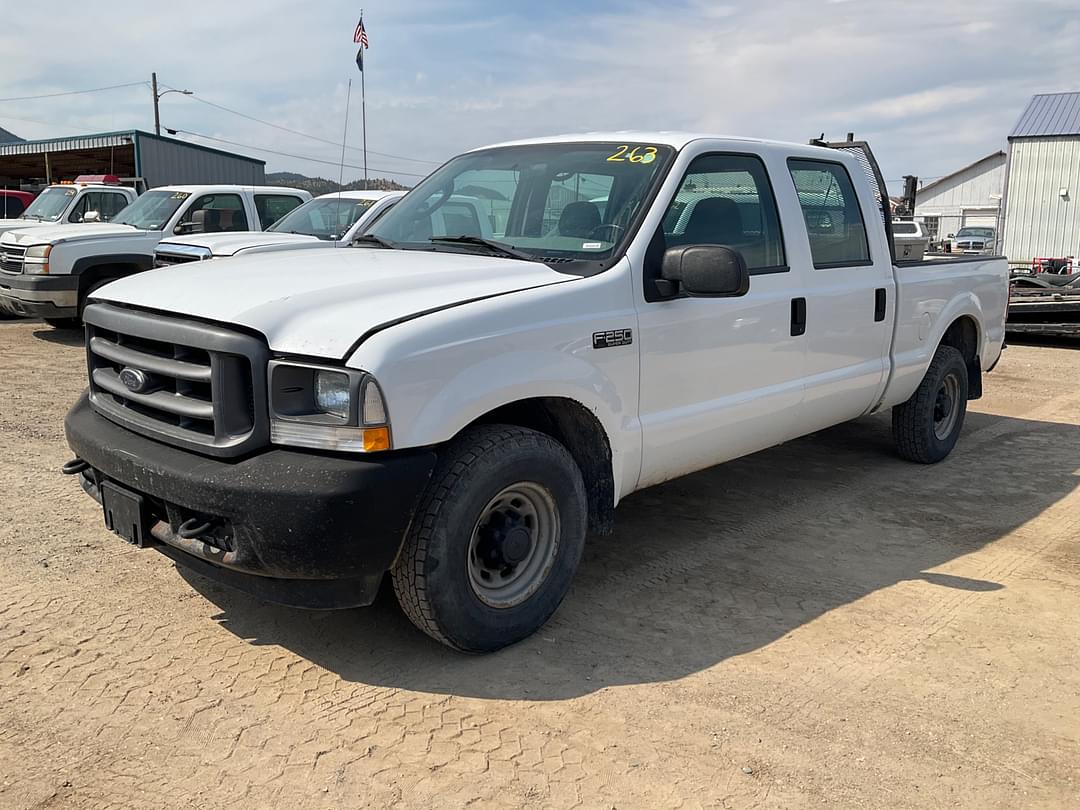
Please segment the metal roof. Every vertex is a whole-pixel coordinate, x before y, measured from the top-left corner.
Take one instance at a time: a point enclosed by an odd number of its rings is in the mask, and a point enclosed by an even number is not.
[[[1041,94],[1033,96],[1008,138],[1060,136],[1080,135],[1080,92],[1069,92],[1065,93]]]
[[[136,139],[151,139],[180,146],[202,152],[215,154],[262,165],[266,162],[260,159],[221,150],[182,140],[160,136],[139,130],[91,134],[65,138],[45,139],[12,143],[0,143],[0,156],[26,154],[37,154],[73,150],[132,145]]]
[[[11,143],[24,141],[23,139],[7,130],[1,127],[0,128],[0,143]]]

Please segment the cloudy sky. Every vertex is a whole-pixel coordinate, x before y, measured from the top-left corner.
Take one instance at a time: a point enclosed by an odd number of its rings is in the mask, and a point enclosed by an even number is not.
[[[732,0],[667,0],[663,2],[554,0],[515,4],[501,0],[366,0],[365,21],[371,42],[366,58],[369,163],[373,174],[409,181],[463,148],[518,137],[602,129],[681,129],[801,141],[823,132],[838,139],[850,129],[873,142],[888,181],[909,173],[932,179],[1004,146],[1005,137],[1032,93],[1080,89],[1080,21],[1075,0]],[[162,125],[218,139],[201,142],[267,159],[268,168],[336,177],[348,79],[355,78],[347,163],[360,165],[359,85],[351,37],[361,4],[334,0],[243,0],[175,5],[110,0],[102,3],[24,4],[0,26],[0,99],[147,81],[154,69],[165,86],[194,90],[196,97],[169,94],[162,101]],[[28,139],[137,127],[152,130],[150,90],[143,86],[38,100],[0,101],[0,125]],[[292,134],[206,104],[211,102],[313,137]]]

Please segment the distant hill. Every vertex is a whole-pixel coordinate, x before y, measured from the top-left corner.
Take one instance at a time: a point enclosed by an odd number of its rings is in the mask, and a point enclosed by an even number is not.
[[[284,185],[308,191],[314,196],[336,192],[340,190],[346,191],[365,190],[391,191],[396,190],[407,190],[411,187],[406,186],[385,178],[370,178],[365,186],[364,180],[353,181],[342,186],[338,182],[320,177],[313,178],[294,172],[275,172],[266,174],[266,182],[270,185]]]

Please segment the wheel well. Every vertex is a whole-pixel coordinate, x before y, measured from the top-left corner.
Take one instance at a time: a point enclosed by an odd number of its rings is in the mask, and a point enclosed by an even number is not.
[[[531,429],[548,435],[563,444],[577,463],[584,479],[588,500],[589,530],[598,534],[610,534],[614,526],[614,485],[610,442],[602,425],[595,415],[579,402],[563,397],[543,397],[523,400],[502,406],[475,420],[473,424],[508,424]]]
[[[79,273],[79,288],[80,298],[84,297],[96,286],[105,281],[111,281],[135,273],[140,272],[142,268],[135,264],[119,263],[111,263],[91,266],[86,268]]]
[[[968,370],[968,398],[972,400],[982,397],[982,373],[980,359],[978,355],[978,327],[974,319],[968,316],[962,316],[954,321],[948,328],[939,344],[950,346],[961,352]]]

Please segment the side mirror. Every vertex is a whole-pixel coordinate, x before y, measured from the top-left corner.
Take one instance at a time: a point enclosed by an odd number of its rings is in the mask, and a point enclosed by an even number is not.
[[[101,222],[102,220],[100,212],[91,210],[85,213],[82,218],[82,223],[94,223]]]
[[[749,291],[750,277],[742,254],[728,247],[719,245],[689,245],[669,249],[664,253],[661,268],[661,278],[658,283],[664,295],[673,295],[681,290],[691,296],[708,297],[735,297],[744,295]]]

